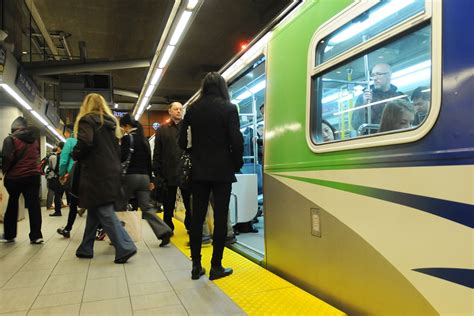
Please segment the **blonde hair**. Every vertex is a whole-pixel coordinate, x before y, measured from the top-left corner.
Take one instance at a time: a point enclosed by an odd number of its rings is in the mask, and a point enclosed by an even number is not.
[[[80,108],[80,111],[76,119],[74,127],[74,135],[77,137],[78,134],[79,122],[84,116],[90,113],[94,113],[100,116],[101,126],[104,122],[104,115],[108,115],[114,120],[116,124],[115,131],[115,135],[118,139],[122,137],[122,132],[118,121],[112,113],[104,98],[100,94],[92,93],[86,96]]]

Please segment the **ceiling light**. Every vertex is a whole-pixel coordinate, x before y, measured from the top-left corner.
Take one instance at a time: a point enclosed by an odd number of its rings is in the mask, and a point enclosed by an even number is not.
[[[147,97],[147,98],[151,96],[153,93],[156,87],[155,85],[149,85],[148,89],[146,90],[145,97]]]
[[[340,43],[362,32],[383,20],[388,17],[396,13],[414,2],[414,0],[397,1],[393,0],[370,13],[369,17],[362,22],[353,23],[329,41],[332,45]]]
[[[170,59],[173,52],[176,46],[168,45],[159,64],[159,68],[164,68]]]
[[[115,109],[117,109],[119,105],[117,104],[119,103],[115,103],[114,106]]]
[[[193,10],[195,8],[199,1],[197,0],[189,0],[188,2],[187,9],[189,10]]]
[[[37,111],[32,110],[31,112],[43,125],[48,126],[49,124],[43,117],[36,112]]]
[[[46,142],[46,147],[53,148],[54,148],[54,146]]]
[[[159,69],[156,69],[154,74],[151,80],[150,84],[152,85],[156,85],[159,79],[163,72],[163,69],[161,68],[157,68]]]
[[[22,98],[11,88],[6,84],[0,84],[11,96],[19,102],[22,106],[28,110],[32,110],[32,107]]]
[[[146,110],[149,110],[151,108],[151,104],[147,106]]]
[[[181,16],[181,17],[176,27],[169,43],[169,45],[176,45],[184,31],[185,28],[190,19],[192,13],[191,11],[187,11],[185,10]]]
[[[63,136],[59,134],[53,126],[49,125],[48,124],[47,128],[62,141],[65,142],[66,140]]]

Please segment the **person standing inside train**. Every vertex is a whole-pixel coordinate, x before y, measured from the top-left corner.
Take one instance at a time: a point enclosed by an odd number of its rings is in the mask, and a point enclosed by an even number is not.
[[[116,207],[115,202],[121,199],[121,171],[119,139],[122,135],[117,119],[113,115],[104,98],[100,94],[91,93],[86,96],[83,102],[74,127],[74,133],[77,137],[77,144],[74,148],[72,155],[79,165],[79,204],[88,209],[86,225],[82,242],[76,251],[76,256],[80,258],[93,258],[93,248],[97,229],[100,223],[111,240],[116,251],[114,263],[124,263],[137,252],[137,248],[115,214]]]
[[[371,75],[373,79],[373,83],[368,90],[365,90],[363,94],[358,97],[355,104],[355,110],[353,111],[351,124],[353,129],[357,131],[360,126],[365,123],[372,124],[380,124],[381,118],[386,102],[381,102],[359,110],[356,108],[363,105],[368,104],[402,95],[402,93],[398,91],[398,88],[391,83],[392,70],[390,65],[383,63],[374,65]],[[369,111],[370,113],[370,122],[369,119]]]
[[[30,229],[29,237],[31,244],[38,244],[43,243],[43,238],[41,230],[42,222],[39,192],[40,194],[40,183],[41,179],[40,166],[39,132],[36,128],[28,127],[26,119],[22,117],[18,117],[13,122],[11,126],[11,134],[4,139],[2,151],[2,170],[4,177],[4,184],[9,196],[7,208],[4,217],[4,233],[2,241],[7,242],[14,242],[17,235],[17,225],[19,206],[19,200],[20,194],[23,194],[28,209]]]
[[[177,101],[170,104],[168,111],[170,118],[169,122],[162,124],[155,134],[155,142],[153,158],[153,169],[155,176],[159,180],[163,181],[166,186],[164,201],[164,221],[174,232],[174,225],[172,220],[175,207],[178,184],[178,163],[183,151],[178,144],[178,140],[182,124],[183,114],[183,105]],[[180,189],[186,211],[185,219],[184,223],[187,230],[191,230],[191,215],[190,194],[189,190],[181,187]]]
[[[192,193],[193,197],[192,206],[193,214],[190,238],[191,242],[191,255],[193,263],[191,274],[192,279],[199,279],[205,272],[201,265],[201,245],[202,227],[208,207],[209,197],[212,191],[215,201],[214,218],[213,253],[211,261],[210,280],[221,278],[230,275],[233,271],[229,268],[224,268],[221,263],[227,231],[227,221],[232,182],[236,182],[235,174],[243,167],[243,137],[241,133],[237,108],[230,100],[227,85],[223,77],[218,72],[211,72],[206,75],[202,83],[200,97],[187,110],[180,133],[179,144],[183,150],[188,149],[188,128],[190,128],[192,171]]]

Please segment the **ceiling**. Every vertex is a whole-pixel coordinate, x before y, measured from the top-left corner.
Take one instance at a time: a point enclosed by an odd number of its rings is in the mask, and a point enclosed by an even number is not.
[[[151,62],[174,1],[170,0],[140,0],[136,1],[124,0],[35,0],[34,2],[48,32],[62,31],[71,35],[65,39],[75,60],[80,55],[79,42],[84,40],[87,48],[87,60],[105,60],[109,61],[147,59]],[[162,100],[158,103],[166,103],[177,100],[184,102],[198,90],[201,80],[207,72],[218,70],[235,55],[239,52],[241,43],[248,42],[288,5],[292,0],[204,0],[195,18],[183,39],[155,93],[153,100]],[[112,74],[114,88],[140,93],[149,68],[133,68],[108,71]],[[137,99],[115,94],[114,101],[120,104],[125,103],[133,104]]]

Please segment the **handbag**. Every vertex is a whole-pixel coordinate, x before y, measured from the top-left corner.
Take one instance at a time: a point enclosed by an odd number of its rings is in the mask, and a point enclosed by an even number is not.
[[[122,175],[128,174],[127,173],[128,169],[131,159],[132,155],[134,151],[134,144],[133,135],[131,134],[129,134],[130,138],[130,143],[129,152],[127,156],[126,160],[121,163],[122,169]]]
[[[189,151],[185,150],[180,158],[178,162],[178,186],[185,189],[190,189],[192,180],[191,176],[192,170],[192,164],[191,155]]]
[[[142,211],[118,211],[120,212],[115,212],[115,214],[124,226],[124,228],[134,242],[139,242],[143,240],[142,233],[142,220],[141,222],[142,215]],[[107,236],[106,241],[111,239]]]
[[[63,177],[62,176],[59,180],[65,191],[69,192],[74,197],[78,198],[79,194],[79,190],[80,170],[79,164],[76,160],[72,166],[70,171]]]

